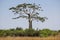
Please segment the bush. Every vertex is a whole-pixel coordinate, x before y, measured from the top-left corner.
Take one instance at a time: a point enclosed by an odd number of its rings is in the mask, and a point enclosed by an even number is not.
[[[48,29],[42,29],[44,30],[39,30],[40,35],[38,36],[42,37],[45,37],[50,36],[52,31]]]
[[[58,32],[56,31],[52,31],[51,35],[54,36],[58,34]]]
[[[35,31],[34,29],[25,29],[25,36],[33,36],[33,35]]]
[[[16,29],[4,30],[0,30],[0,36],[6,37],[7,36],[35,36],[33,37],[37,36],[38,38],[38,36],[43,37],[54,36],[58,34],[60,32],[58,31],[54,31],[47,29],[40,30],[28,29],[23,30],[22,28],[16,28]]]
[[[37,30],[36,29],[33,35],[34,36],[39,36],[39,31]]]
[[[16,30],[24,30],[20,27],[21,28],[18,27],[17,26]]]
[[[16,30],[15,32],[15,36],[24,36],[24,30]]]
[[[57,31],[60,32],[60,30]]]
[[[1,32],[0,30],[0,36],[4,36],[5,38],[7,35],[6,30],[2,30]]]

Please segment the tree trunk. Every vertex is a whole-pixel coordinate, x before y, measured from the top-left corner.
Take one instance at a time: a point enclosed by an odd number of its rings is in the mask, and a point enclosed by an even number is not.
[[[29,20],[29,29],[32,29],[32,20]]]
[[[29,21],[28,19],[29,23],[29,29],[32,29],[32,21],[29,13],[28,15]]]

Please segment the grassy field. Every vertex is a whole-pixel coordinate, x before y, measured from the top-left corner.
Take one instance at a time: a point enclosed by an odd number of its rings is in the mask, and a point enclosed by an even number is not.
[[[53,37],[52,36],[50,37],[40,38],[42,37],[0,37],[0,40],[60,40],[60,35]]]

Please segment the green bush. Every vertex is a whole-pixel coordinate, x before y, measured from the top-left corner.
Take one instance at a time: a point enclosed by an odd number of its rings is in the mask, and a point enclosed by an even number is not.
[[[52,31],[51,35],[54,36],[58,34],[58,32],[56,31]]]
[[[40,35],[38,36],[42,37],[45,37],[50,36],[52,31],[48,29],[42,29],[44,30],[39,30]]]
[[[60,30],[57,31],[60,32]]]
[[[22,28],[17,28],[15,29],[4,30],[0,30],[0,37],[3,36],[3,37],[10,36],[34,36],[35,38],[35,36],[39,37],[43,37],[54,36],[58,34],[59,33],[60,33],[59,31],[55,31],[47,29],[40,30],[28,29],[23,30]]]
[[[25,29],[25,36],[33,36],[33,35],[35,31],[34,29]]]
[[[4,31],[0,31],[0,36],[5,36],[3,37],[7,36],[6,31],[7,30],[2,30]]]
[[[39,31],[37,30],[36,29],[33,35],[34,36],[39,36]]]
[[[21,28],[18,27],[17,26],[16,30],[24,30],[20,27]]]
[[[16,30],[15,32],[15,36],[24,36],[24,30]]]

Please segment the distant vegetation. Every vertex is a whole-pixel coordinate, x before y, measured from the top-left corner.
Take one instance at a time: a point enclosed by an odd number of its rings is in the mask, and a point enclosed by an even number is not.
[[[58,34],[59,32],[60,34],[60,30],[56,31],[51,30],[49,29],[37,30],[31,29],[27,29],[23,30],[22,28],[18,28],[18,27],[15,29],[4,30],[0,30],[0,37],[13,36],[11,37],[16,36],[16,37],[19,36],[24,36],[22,37],[27,36],[31,37],[29,36],[34,37],[43,37],[54,36]]]

